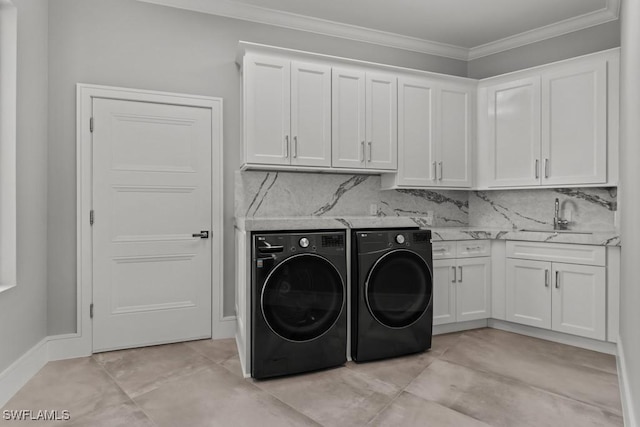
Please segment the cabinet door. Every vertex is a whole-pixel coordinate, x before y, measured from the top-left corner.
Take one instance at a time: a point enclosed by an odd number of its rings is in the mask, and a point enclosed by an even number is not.
[[[456,322],[456,267],[455,260],[434,260],[433,265],[433,325],[438,325]]]
[[[607,161],[607,80],[606,61],[602,59],[590,59],[576,63],[572,62],[544,73],[542,77],[542,156],[544,165],[542,175],[542,183],[548,185],[605,183],[607,179],[606,171]]]
[[[473,133],[474,123],[472,119],[472,92],[469,87],[457,85],[444,85],[439,93],[438,112],[438,152],[437,156],[440,162],[439,181],[440,185],[451,187],[469,188],[471,184],[471,140]]]
[[[539,185],[540,179],[540,77],[531,77],[493,86],[487,88],[488,102],[490,166],[491,187],[509,186],[526,186]]]
[[[244,65],[244,83],[245,160],[249,163],[266,164],[290,164],[290,158],[290,61],[276,58],[246,55]]]
[[[546,329],[551,329],[551,262],[514,259],[507,258],[506,263],[506,319],[509,321]]]
[[[400,77],[398,83],[398,184],[412,186],[433,186],[437,184],[433,118],[435,97],[435,91],[433,82],[425,79],[416,79]]]
[[[356,70],[333,68],[332,74],[332,167],[365,168],[365,73]]]
[[[397,78],[391,75],[372,73],[366,73],[366,120],[367,168],[389,170],[397,170]]]
[[[292,144],[291,164],[309,166],[331,166],[331,67],[323,65],[293,61],[291,65],[291,130]]]
[[[553,263],[553,286],[552,309],[553,318],[552,329],[558,331],[600,340],[604,340],[606,332],[606,295],[605,268],[583,265]]]
[[[456,288],[456,317],[458,322],[489,318],[491,311],[490,303],[491,275],[491,259],[488,257],[477,258],[461,259],[457,260],[458,271]]]

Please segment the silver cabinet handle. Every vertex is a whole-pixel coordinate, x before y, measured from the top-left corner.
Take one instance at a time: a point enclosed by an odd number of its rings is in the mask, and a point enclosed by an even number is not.
[[[361,164],[363,161],[364,163],[366,158],[365,156],[365,140],[361,141],[361,145],[362,153]]]
[[[456,281],[456,267],[454,266],[450,267],[453,269],[453,278],[452,283],[455,283]]]
[[[297,158],[298,150],[297,136],[294,136],[294,145],[293,158]]]
[[[460,274],[458,280],[458,281],[460,284],[463,280],[463,270],[462,266],[459,266]]]
[[[549,287],[549,270],[547,269],[545,269],[545,287]]]
[[[539,159],[536,159],[535,162],[535,178],[538,179],[539,179]]]
[[[434,161],[433,164],[433,168],[434,172],[433,177],[433,181],[437,181],[437,162]]]
[[[443,177],[443,163],[441,160],[439,163],[440,168],[439,175],[439,180],[442,181]]]
[[[466,249],[467,251],[480,250],[483,248],[479,246],[475,246],[477,247],[466,247]]]
[[[287,134],[285,137],[285,158],[288,158],[289,156],[289,137]]]
[[[443,253],[447,251],[447,249],[445,248],[440,248],[436,249],[433,249],[433,252],[443,252]]]
[[[372,141],[370,141],[368,142],[369,152],[369,157],[368,161],[371,162],[372,160]]]
[[[195,238],[198,237],[202,239],[208,239],[209,237],[209,231],[201,231],[200,233],[195,233],[191,236]]]
[[[545,169],[545,178],[549,178],[549,159],[545,158],[544,171]]]
[[[560,285],[559,280],[559,271],[556,271],[555,274],[555,288],[558,289],[559,289]]]

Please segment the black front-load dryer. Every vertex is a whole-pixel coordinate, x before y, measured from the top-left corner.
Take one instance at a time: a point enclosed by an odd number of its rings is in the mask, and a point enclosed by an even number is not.
[[[360,362],[397,356],[424,351],[431,347],[433,312],[432,303],[432,261],[431,232],[423,230],[355,230],[352,235],[352,275],[351,356],[354,361]]]
[[[321,369],[341,365],[346,362],[346,266],[347,262],[346,235],[344,231],[308,232],[253,232],[252,237],[252,292],[251,373],[254,378],[265,378]]]

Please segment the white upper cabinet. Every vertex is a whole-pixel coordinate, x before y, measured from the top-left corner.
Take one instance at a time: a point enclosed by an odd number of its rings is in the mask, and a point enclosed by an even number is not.
[[[535,76],[487,87],[487,94],[488,101],[487,110],[488,117],[489,159],[489,165],[491,172],[492,186],[522,186],[539,185],[540,179],[540,78]]]
[[[332,166],[339,168],[390,170],[397,170],[397,78],[393,75],[365,72],[358,69],[334,68],[332,82]]]
[[[571,184],[590,184],[605,183],[607,179],[606,169],[607,165],[607,63],[602,60],[588,60],[567,64],[542,73],[542,103],[543,107],[542,124],[542,156],[544,163],[542,182],[546,185]]]
[[[433,115],[435,100],[435,84],[433,80],[401,77],[398,81],[398,163],[397,184],[401,186],[416,187],[426,187],[438,185],[436,171],[437,164],[434,131]]]
[[[325,65],[292,61],[275,57],[247,55],[244,61],[244,120],[245,142],[245,163],[267,165],[285,165],[330,167],[331,161],[331,68]]]
[[[472,143],[475,132],[473,113],[475,83],[471,82],[458,83],[425,78],[399,77],[398,82],[398,174],[385,174],[382,178],[382,187],[387,188],[414,188],[429,187],[470,188],[472,183],[471,175]]]
[[[367,168],[386,170],[397,170],[397,77],[392,75],[366,72],[366,89],[365,93],[366,103],[366,132],[367,154]]]
[[[274,165],[289,164],[290,112],[290,61],[277,58],[248,55],[244,61],[244,105],[245,159],[247,163],[269,164]]]
[[[291,130],[292,144],[291,164],[296,165],[329,167],[331,163],[331,68],[323,65],[293,61],[291,65]]]
[[[467,188],[471,187],[471,146],[474,126],[472,102],[474,88],[467,85],[443,84],[439,92],[438,106],[437,111],[438,116],[437,127],[439,143],[437,145],[437,157],[440,163],[439,182],[440,186]]]
[[[332,72],[332,161],[333,167],[358,168],[364,168],[366,163],[365,120],[365,73],[357,70],[334,68]]]
[[[619,54],[616,49],[480,81],[478,95],[478,135],[476,184],[479,189],[497,187],[522,188],[537,186],[617,185],[618,136]]]

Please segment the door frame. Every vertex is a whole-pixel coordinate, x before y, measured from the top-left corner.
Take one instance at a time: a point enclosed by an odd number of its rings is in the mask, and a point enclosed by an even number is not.
[[[211,109],[212,121],[212,228],[211,232],[212,254],[211,266],[212,270],[212,326],[212,338],[225,338],[233,336],[235,329],[235,316],[224,317],[223,304],[224,300],[223,243],[223,104],[222,98],[104,86],[78,83],[76,87],[77,106],[76,137],[77,191],[77,333],[65,336],[67,349],[64,353],[75,355],[90,355],[93,350],[93,331],[89,308],[93,298],[93,245],[90,221],[90,212],[92,208],[93,190],[92,180],[93,170],[92,134],[90,127],[93,99],[98,98],[157,103],[206,108]]]

